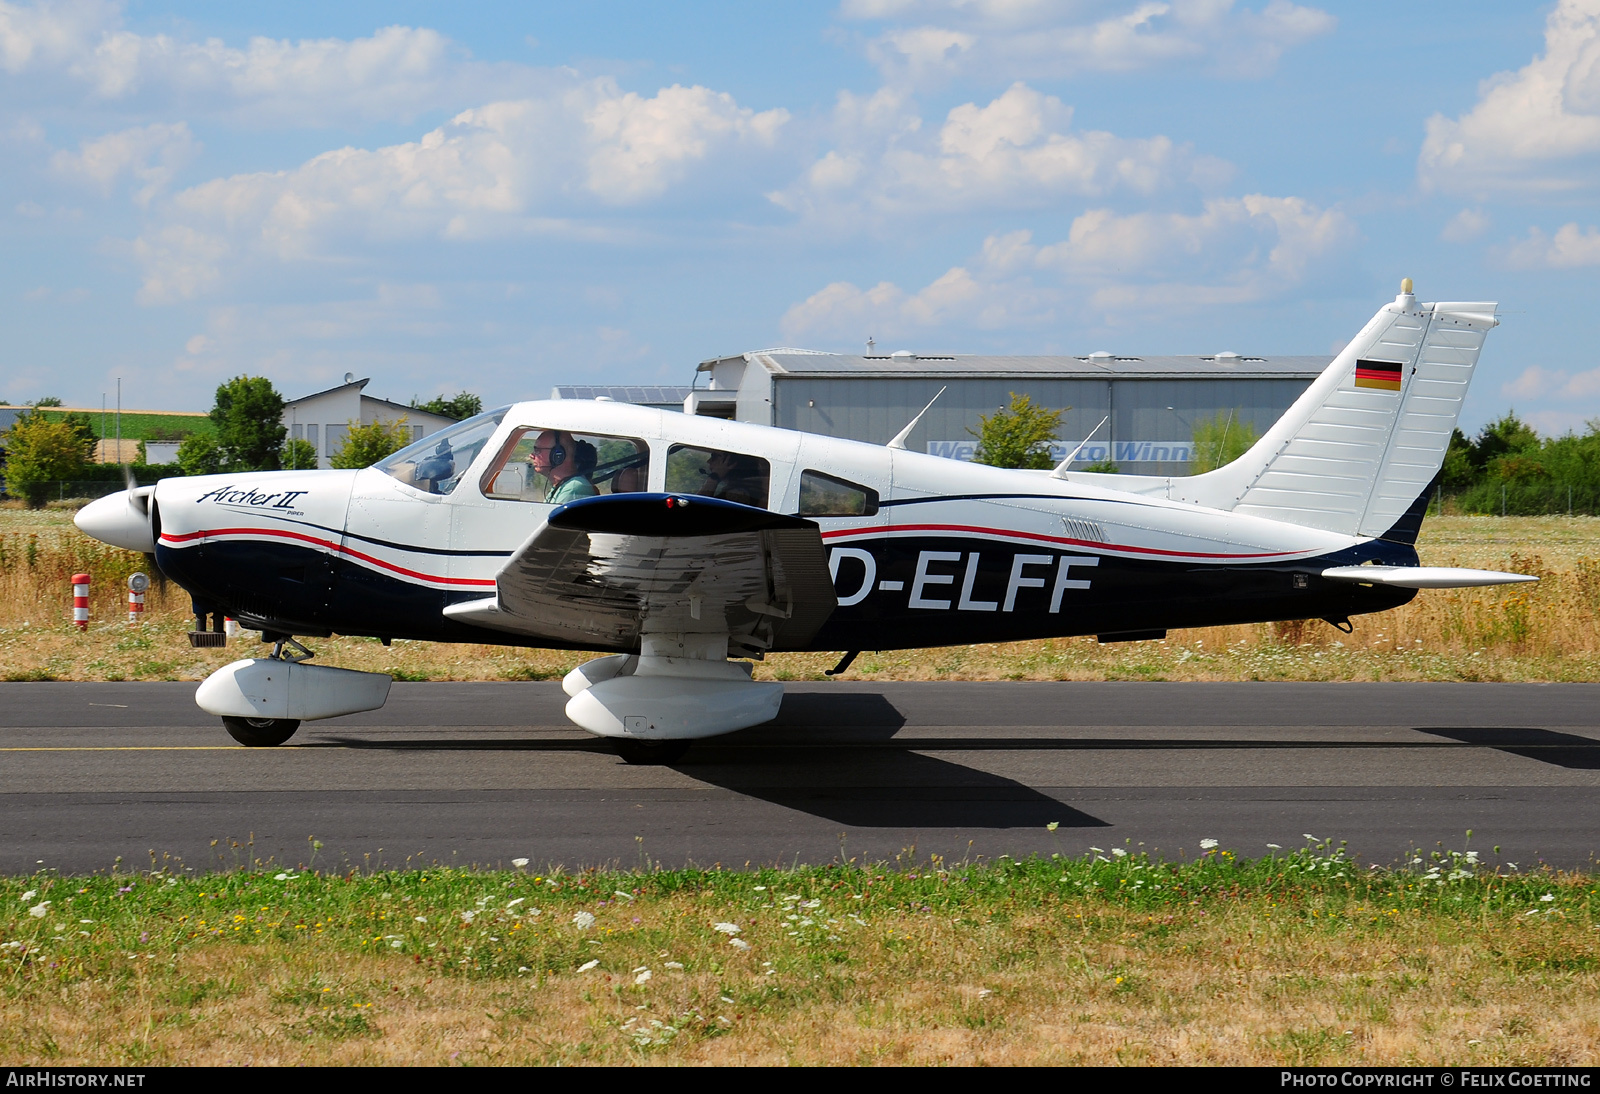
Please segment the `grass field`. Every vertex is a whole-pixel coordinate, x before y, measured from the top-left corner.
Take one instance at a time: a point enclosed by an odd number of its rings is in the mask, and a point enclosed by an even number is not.
[[[1399,610],[1354,619],[1354,634],[1344,635],[1320,622],[1243,626],[1172,632],[1165,641],[1100,645],[1091,638],[865,653],[846,677],[873,680],[1506,680],[1561,681],[1600,679],[1600,517],[1503,518],[1448,516],[1426,521],[1419,549],[1428,564],[1473,566],[1539,574],[1540,585],[1425,592]],[[0,508],[0,678],[81,680],[200,679],[218,666],[262,648],[250,636],[223,650],[190,650],[183,636],[191,625],[186,597],[177,589],[151,595],[143,625],[131,630],[125,623],[125,578],[144,560],[86,539],[71,524],[71,511]],[[474,644],[440,645],[337,637],[310,642],[324,663],[390,673],[403,680],[517,680],[557,678],[591,655]],[[757,679],[822,680],[836,654],[776,654],[757,666]],[[93,574],[93,625],[83,634],[70,627],[70,575],[80,569]]]
[[[164,412],[123,411],[120,420],[121,436],[125,439],[143,440],[150,439],[153,433],[177,431],[214,434],[215,427],[208,415]],[[110,438],[117,436],[117,416],[114,410],[108,410],[103,414],[98,409],[77,411],[88,416],[96,437]],[[70,411],[43,408],[42,412],[48,417],[60,417]]]
[[[33,877],[0,880],[0,1055],[13,1064],[458,1064],[577,1063],[1022,1064],[1600,1064],[1600,912],[1593,879],[1435,851],[1401,873],[1365,869],[1326,843],[1246,861],[1197,839],[1189,862],[1162,863],[1119,849],[1089,856],[971,865],[913,859],[872,869],[853,864],[782,871],[639,871],[546,876],[534,866],[482,873],[438,868],[368,875],[355,863],[323,864],[322,871],[267,863],[199,877],[170,862],[96,878]]]

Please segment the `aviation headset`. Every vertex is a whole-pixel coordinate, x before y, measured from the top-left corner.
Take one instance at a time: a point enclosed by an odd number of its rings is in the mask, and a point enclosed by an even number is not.
[[[551,470],[563,466],[566,462],[568,455],[566,447],[560,441],[561,431],[551,431],[553,443],[548,452],[549,462],[548,466]]]

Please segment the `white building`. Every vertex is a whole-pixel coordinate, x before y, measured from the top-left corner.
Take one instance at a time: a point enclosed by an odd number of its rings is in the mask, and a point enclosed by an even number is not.
[[[455,419],[363,394],[363,389],[371,381],[367,379],[351,379],[337,387],[285,402],[282,420],[290,439],[304,439],[311,443],[317,454],[319,468],[331,468],[331,457],[343,446],[351,422],[367,425],[377,422],[389,423],[404,418],[409,426],[411,440],[417,440],[454,423]]]

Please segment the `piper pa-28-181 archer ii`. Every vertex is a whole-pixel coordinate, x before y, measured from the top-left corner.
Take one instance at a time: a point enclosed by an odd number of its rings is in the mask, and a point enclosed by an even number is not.
[[[567,716],[586,731],[613,739],[628,762],[675,761],[693,740],[756,725],[777,716],[783,685],[753,680],[750,660],[778,651],[846,650],[839,671],[860,651],[1097,634],[1102,641],[1160,638],[1170,628],[1320,618],[1347,628],[1349,616],[1392,609],[1422,590],[1535,580],[1518,574],[1421,566],[1414,544],[1487,332],[1497,324],[1495,303],[1418,303],[1408,280],[1269,431],[1233,463],[1189,478],[1073,472],[999,469],[906,450],[910,425],[885,446],[603,401],[522,402],[459,422],[363,470],[285,471],[169,479],[109,496],[80,510],[78,527],[106,543],[153,554],[161,571],[191,594],[202,640],[228,615],[274,645],[270,656],[233,662],[201,683],[196,701],[244,745],[280,745],[305,721],[376,709],[387,701],[390,676],[307,664],[299,638],[334,634],[607,651],[566,676]]]

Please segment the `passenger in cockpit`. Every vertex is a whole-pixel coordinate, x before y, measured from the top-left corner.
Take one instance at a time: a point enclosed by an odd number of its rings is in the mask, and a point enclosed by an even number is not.
[[[581,449],[586,447],[591,456],[596,450],[586,442],[578,442],[566,431],[546,430],[539,435],[527,460],[535,472],[546,477],[549,483],[545,499],[546,503],[559,505],[583,498],[597,495],[598,491],[583,470]],[[593,462],[591,458],[588,469],[592,472]]]
[[[712,451],[708,457],[704,471],[706,477],[699,493],[757,507],[765,507],[767,503],[768,482],[760,461],[750,456],[722,451]]]

